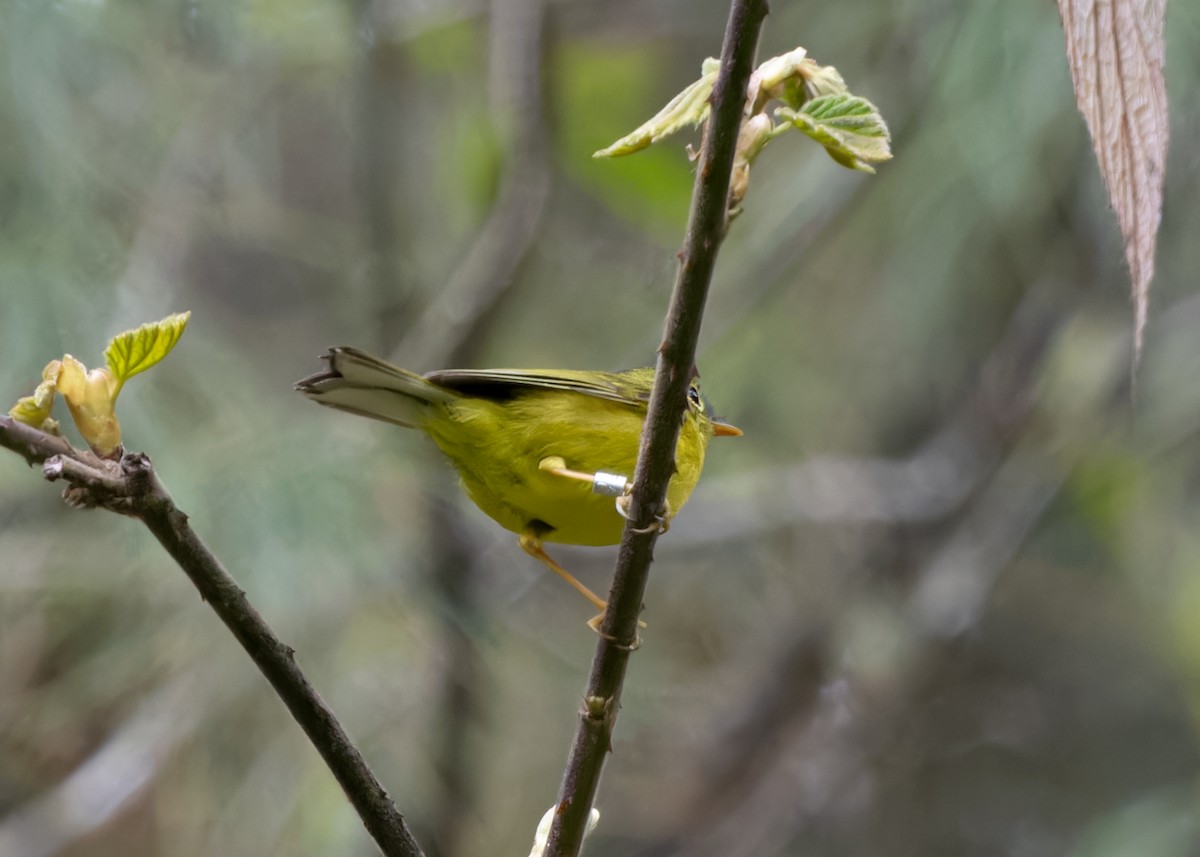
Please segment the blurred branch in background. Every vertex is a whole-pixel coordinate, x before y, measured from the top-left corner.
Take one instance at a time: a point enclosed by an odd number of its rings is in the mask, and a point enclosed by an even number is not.
[[[396,265],[378,271],[374,279],[377,305],[391,307],[379,326],[381,343],[399,364],[427,368],[473,364],[499,307],[517,281],[517,273],[534,246],[552,184],[543,89],[546,19],[543,0],[493,0],[488,18],[487,116],[473,121],[478,133],[493,133],[501,139],[502,160],[498,190],[484,220],[444,284],[433,289],[422,310]],[[433,499],[423,513],[428,519],[428,571],[440,621],[441,682],[437,717],[431,720],[439,789],[424,822],[431,854],[452,857],[464,853],[464,837],[476,820],[477,757],[471,735],[484,709],[479,699],[483,677],[475,642],[484,620],[480,614],[478,574],[459,507],[441,497],[442,469],[425,468],[422,492]],[[360,180],[371,235],[380,257],[396,251],[396,217],[386,212],[398,203],[386,178],[396,171],[412,172],[400,147],[392,142],[367,111],[363,116],[362,137],[371,139]],[[394,93],[372,77],[366,84],[374,101],[394,99]],[[373,15],[379,4],[366,2],[362,14]],[[419,212],[407,212],[405,217],[424,216]]]
[[[968,632],[978,620],[999,575],[1014,559],[1060,489],[1069,472],[1069,464],[1054,459],[1032,441],[1015,448],[983,490],[978,493],[962,520],[922,573],[910,600],[911,618],[919,632],[932,638],[953,638]]]
[[[910,525],[942,521],[960,511],[1005,460],[1007,446],[1029,417],[1028,386],[1050,338],[1067,313],[1050,282],[1044,280],[1030,288],[1012,314],[1005,331],[982,365],[963,402],[919,449],[907,458],[873,459],[817,454],[799,464],[768,468],[709,480],[706,486],[718,500],[697,499],[677,526],[687,535],[685,547],[716,543],[808,523]]]
[[[1028,405],[1023,396],[1045,347],[1046,332],[1062,319],[1035,288],[1010,320],[1008,332],[982,369],[982,377],[1003,366],[1003,385],[978,385],[952,424],[905,462],[810,462],[783,477],[762,473],[746,491],[720,495],[747,498],[742,502],[722,502],[722,512],[702,508],[684,526],[698,526],[697,539],[719,527],[743,525],[748,534],[811,523],[862,528],[871,534],[851,541],[838,559],[843,575],[856,579],[864,574],[876,545],[937,521],[954,521],[952,531],[921,571],[888,570],[889,580],[911,580],[912,646],[918,652],[897,666],[915,670],[931,656],[922,650],[969,632],[993,583],[1045,512],[1045,501],[1055,493],[1042,487],[1055,469],[1015,467],[1024,463],[1011,447],[1028,428]],[[640,855],[749,855],[786,851],[790,840],[803,839],[809,816],[855,799],[851,793],[869,778],[869,756],[854,748],[878,721],[888,721],[881,707],[906,705],[899,697],[912,683],[903,675],[889,675],[882,687],[866,686],[838,647],[846,638],[845,619],[829,616],[816,629],[802,622],[770,655],[767,666],[746,664],[758,679],[712,730],[715,736],[708,749],[688,762],[692,773],[679,780],[708,784],[662,808],[672,820],[670,835],[643,846]],[[942,612],[927,617],[920,607],[935,592]],[[783,499],[777,509],[773,503],[745,503],[752,498]],[[1020,492],[1036,493],[1040,502],[1025,503]],[[952,630],[943,626],[951,613],[961,622]]]
[[[1060,396],[1036,404],[1025,396],[1069,344],[1062,335],[1080,310],[1043,280],[1030,290],[1002,342],[984,366],[974,389],[972,437],[995,439],[984,473],[973,467],[961,509],[941,508],[952,524],[947,533],[929,538],[927,556],[912,573],[889,568],[888,579],[906,584],[884,607],[859,620],[841,616],[822,626],[825,666],[796,674],[785,657],[768,668],[747,664],[763,678],[723,722],[712,728],[711,749],[674,774],[683,782],[693,781],[689,771],[728,767],[728,759],[761,760],[747,769],[711,780],[726,798],[715,808],[708,793],[656,808],[671,815],[670,833],[645,845],[639,854],[747,855],[788,852],[797,843],[818,840],[844,811],[880,818],[903,813],[886,805],[893,790],[919,789],[920,766],[939,763],[913,755],[914,771],[890,775],[879,763],[911,755],[912,729],[904,725],[940,715],[930,705],[960,705],[983,685],[992,696],[970,715],[984,719],[991,732],[978,747],[960,747],[933,726],[917,729],[948,754],[985,753],[989,745],[1028,757],[1027,768],[1053,766],[1055,753],[1035,743],[1049,704],[988,658],[986,619],[992,594],[1045,519],[1078,464],[1079,439],[1047,445],[1048,434],[1065,404]],[[901,503],[883,517],[856,515],[835,488],[811,491],[806,509],[789,523],[884,524],[884,528],[847,553],[845,567],[867,568],[875,542],[901,538],[906,529],[925,522],[921,506]],[[1112,362],[1088,391],[1088,413],[1124,406],[1120,394],[1128,385],[1118,362]],[[827,683],[815,708],[799,706],[791,716],[777,688],[804,679]],[[891,646],[900,652],[877,663],[856,637],[900,634]],[[976,842],[1006,841],[1007,830],[981,824],[972,834]],[[1165,855],[1195,840],[1193,824],[1171,835]],[[1157,823],[1150,815],[1121,836],[1138,837]],[[745,729],[745,722],[769,722],[774,716],[788,728]],[[798,652],[812,645],[806,625],[792,639]],[[1184,791],[1165,790],[1160,797],[1169,806],[1186,799]],[[823,497],[840,515],[812,513]],[[1049,818],[1064,808],[1058,795],[1044,810]],[[1170,308],[1173,322],[1186,318],[1186,306]],[[916,845],[892,849],[901,854],[927,853]],[[1177,809],[1162,807],[1166,824],[1173,824]],[[1186,782],[1191,761],[1175,765]],[[1104,747],[1114,738],[1103,733],[1095,738]],[[997,807],[973,807],[982,818]],[[878,626],[853,630],[856,620]],[[757,490],[770,493],[767,476]],[[925,819],[904,825],[920,830]],[[1046,820],[1026,820],[1034,830]]]
[[[406,322],[404,337],[391,355],[395,363],[433,368],[468,365],[480,347],[484,332],[493,320],[492,314],[516,281],[518,270],[534,246],[551,187],[551,170],[545,120],[543,86],[546,16],[542,0],[492,0],[489,31],[488,79],[489,115],[503,142],[504,163],[497,196],[484,222],[461,257],[461,261],[420,314]]]
[[[398,175],[409,178],[417,171],[400,156],[404,120],[415,121],[415,105],[405,102],[406,87],[402,86],[406,63],[403,52],[387,35],[383,18],[384,5],[378,0],[353,0],[352,6],[356,35],[363,45],[357,63],[356,85],[358,98],[355,170],[355,191],[362,206],[364,271],[366,298],[364,302],[373,349],[384,348],[409,317],[417,299],[411,277],[405,278],[402,258],[404,250],[397,238],[402,234],[401,224],[420,213],[405,210],[397,201],[394,182]]]
[[[701,485],[656,551],[649,630],[627,682],[593,852],[938,857],[974,854],[1170,857],[1200,853],[1196,820],[1200,651],[1200,343],[1195,271],[1200,270],[1200,172],[1186,146],[1171,152],[1135,413],[1128,399],[1129,272],[1073,87],[1055,4],[871,3],[849,16],[840,5],[775,3],[762,52],[804,45],[861,84],[896,132],[897,159],[871,181],[834,169],[816,147],[780,141],[779,158],[764,159],[716,270],[700,362],[706,394],[747,436],[710,454]],[[470,365],[642,366],[655,345],[694,167],[666,147],[605,164],[588,157],[693,80],[728,12],[728,0],[549,3],[539,62],[551,191],[524,255],[462,303],[487,329],[436,315],[444,275],[467,279],[513,165],[494,60],[504,5],[373,0],[333,0],[182,3],[0,3],[0,119],[10,132],[0,150],[0,356],[12,401],[52,354],[94,352],[103,333],[183,305],[195,310],[186,355],[123,401],[125,426],[222,557],[336,706],[423,839],[451,817],[459,855],[527,854],[530,826],[550,803],[593,639],[504,539],[486,542],[459,611],[417,581],[431,574],[453,589],[461,562],[437,567],[420,443],[373,425],[314,415],[288,388],[320,349],[339,340],[395,346],[418,313],[436,313],[402,354],[412,370]],[[368,854],[373,845],[301,732],[279,727],[279,706],[213,626],[147,531],[99,515],[71,515],[15,455],[0,454],[0,819],[49,818],[56,798],[176,677],[210,669],[247,692],[195,694],[196,728],[108,822],[59,840],[67,857]],[[1200,138],[1200,67],[1193,63],[1200,5],[1175,3],[1165,31],[1171,131],[1177,142]],[[720,818],[690,816],[694,771],[729,771]],[[594,589],[611,573],[610,551],[567,552]],[[935,637],[922,617],[942,617],[959,636]],[[778,710],[786,694],[815,701],[809,712]],[[368,195],[391,205],[371,224]]]
[[[870,537],[853,540],[840,558],[845,575],[858,579],[880,542],[899,539],[910,528],[951,521],[949,534],[935,537],[930,558],[911,571],[888,569],[889,580],[907,581],[906,593],[884,608],[902,628],[904,657],[865,671],[846,650],[855,648],[847,617],[834,617],[814,627],[800,622],[790,639],[776,644],[765,668],[759,663],[746,664],[760,678],[712,729],[707,750],[689,760],[687,774],[676,771],[679,781],[705,784],[658,808],[672,820],[666,836],[643,845],[639,855],[746,856],[787,852],[791,842],[810,841],[813,820],[872,797],[873,755],[884,753],[880,743],[897,740],[891,725],[911,715],[913,687],[935,694],[938,684],[951,681],[997,580],[1026,542],[1068,474],[1069,465],[1041,453],[1041,428],[1024,394],[1041,368],[1049,332],[1063,323],[1070,306],[1056,306],[1044,281],[1029,291],[955,421],[913,457],[903,462],[811,462],[784,476],[782,491],[775,475],[759,474],[755,486],[727,496],[720,513],[708,508],[688,523],[708,535],[715,528],[744,525],[748,533],[800,524],[874,526]],[[784,499],[780,505],[728,503],[728,496]]]
[[[424,826],[428,829],[427,852],[433,857],[450,857],[464,853],[466,835],[478,815],[478,741],[473,739],[486,711],[486,674],[475,646],[485,624],[481,611],[477,569],[478,545],[463,520],[461,510],[448,499],[435,494],[427,515],[432,535],[430,563],[431,582],[439,602],[440,639],[437,654],[441,669],[437,708],[439,716],[431,721],[433,757],[440,788]]]
[[[144,794],[182,744],[193,735],[204,718],[244,690],[247,682],[211,671],[178,677],[159,687],[140,700],[134,710],[101,744],[58,785],[0,819],[0,854],[27,857],[51,857],[72,848],[128,811]]]
[[[179,510],[156,476],[149,458],[141,453],[125,453],[118,462],[104,461],[78,451],[61,452],[62,440],[4,416],[0,418],[0,445],[22,455],[30,464],[41,463],[48,481],[65,480],[68,484],[63,496],[71,506],[87,508],[100,507],[139,519],[153,533],[262,672],[321,755],[383,853],[389,857],[419,857],[422,853],[392,802],[332,712],[296,665],[292,648],[282,643],[246,598],[245,593],[191,528],[186,514]],[[135,778],[134,787],[145,780]]]

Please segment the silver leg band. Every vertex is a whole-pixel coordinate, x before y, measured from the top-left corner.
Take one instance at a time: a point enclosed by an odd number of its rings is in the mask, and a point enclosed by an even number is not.
[[[628,481],[624,475],[600,471],[595,473],[593,481],[593,493],[604,496],[619,497],[623,496],[627,491]]]

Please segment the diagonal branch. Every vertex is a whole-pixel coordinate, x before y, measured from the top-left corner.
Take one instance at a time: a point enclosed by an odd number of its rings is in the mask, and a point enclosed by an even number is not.
[[[140,519],[192,581],[204,601],[210,605],[254,661],[323,758],[385,857],[420,857],[422,853],[398,811],[330,709],[294,662],[294,651],[274,634],[224,567],[190,527],[187,515],[178,508],[158,479],[147,455],[127,452],[119,462],[104,461],[74,449],[61,438],[35,429],[0,415],[0,445],[23,456],[29,464],[41,464],[47,480],[70,483],[63,496],[73,505],[102,507]]]
[[[557,814],[544,854],[559,857],[578,854],[615,724],[629,654],[635,646],[638,620],[657,534],[655,522],[664,507],[667,485],[674,471],[674,451],[686,404],[686,390],[695,373],[694,358],[715,258],[726,229],[731,170],[759,33],[768,8],[765,0],[733,0],[722,51],[721,67],[711,100],[711,114],[702,149],[679,270],[666,320],[650,404],[636,470],[627,524],[578,727],[558,795]]]
[[[30,466],[39,465],[54,456],[64,455],[82,462],[82,459],[68,442],[60,436],[46,433],[17,421],[4,414],[0,419],[0,445],[20,455]]]

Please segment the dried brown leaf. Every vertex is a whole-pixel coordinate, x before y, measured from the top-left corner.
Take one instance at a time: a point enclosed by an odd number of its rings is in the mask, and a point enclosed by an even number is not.
[[[1125,253],[1131,276],[1131,293],[1135,309],[1134,362],[1139,361],[1147,315],[1149,286],[1153,275],[1156,238],[1161,216],[1168,124],[1164,69],[1164,36],[1165,0],[1058,0],[1078,107],[1086,120],[1104,181],[1124,239]]]

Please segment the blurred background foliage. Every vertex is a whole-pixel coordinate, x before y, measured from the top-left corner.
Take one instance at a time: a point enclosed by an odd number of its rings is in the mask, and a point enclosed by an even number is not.
[[[1173,1],[1166,35],[1173,143],[1144,366],[1129,389],[1130,313],[1121,245],[1073,99],[1053,3],[865,2],[776,2],[759,55],[803,45],[879,106],[894,130],[896,158],[872,178],[844,171],[796,134],[761,157],[716,274],[699,362],[709,397],[747,436],[711,446],[706,480],[656,552],[644,644],[633,662],[590,854],[1041,855],[1172,857],[1199,853],[1196,716],[1200,713],[1200,307],[1199,3]],[[681,142],[611,163],[589,156],[648,117],[718,52],[727,6],[706,0],[449,2],[10,0],[0,10],[0,365],[8,402],[31,391],[45,362],[68,351],[93,364],[113,333],[190,308],[190,330],[165,364],[132,383],[120,401],[127,446],[150,452],[171,492],[342,717],[432,855],[525,854],[537,820],[554,799],[593,647],[587,606],[469,504],[424,438],[315,409],[289,388],[331,343],[374,348],[422,371],[450,364],[619,368],[653,362],[692,183]],[[375,852],[329,774],[246,658],[145,531],[113,515],[74,512],[14,455],[0,455],[0,855],[367,855]],[[615,551],[559,548],[559,558],[602,592]]]

